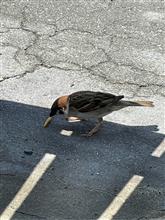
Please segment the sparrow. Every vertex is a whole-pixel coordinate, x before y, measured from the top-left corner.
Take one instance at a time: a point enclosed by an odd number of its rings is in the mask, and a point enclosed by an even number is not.
[[[88,91],[79,91],[73,93],[69,95],[62,96],[56,99],[53,104],[48,118],[46,120],[44,124],[45,129],[49,125],[55,115],[60,114],[64,114],[64,117],[68,120],[69,118],[73,118],[81,120],[84,120],[95,119],[97,122],[94,128],[90,130],[87,134],[83,134],[83,136],[91,136],[97,132],[102,124],[103,120],[103,117],[113,112],[129,106],[135,106],[154,107],[153,102],[149,101],[133,101],[123,100],[124,96],[122,95],[117,96],[113,94],[109,93],[100,92]]]

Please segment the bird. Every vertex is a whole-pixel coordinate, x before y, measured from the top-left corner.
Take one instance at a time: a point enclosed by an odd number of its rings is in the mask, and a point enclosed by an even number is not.
[[[97,122],[94,127],[94,128],[89,131],[88,133],[84,134],[81,135],[89,137],[97,133],[101,126],[103,122],[103,117],[115,111],[117,111],[126,107],[133,106],[153,107],[154,105],[152,101],[135,101],[123,100],[124,96],[125,95],[120,95],[118,96],[110,93],[91,91],[78,91],[67,95],[61,96],[56,99],[52,104],[49,116],[46,120],[44,124],[44,128],[48,127],[52,120],[55,115],[59,114],[63,114],[66,120],[70,118],[72,118],[82,120],[86,120],[95,119]]]

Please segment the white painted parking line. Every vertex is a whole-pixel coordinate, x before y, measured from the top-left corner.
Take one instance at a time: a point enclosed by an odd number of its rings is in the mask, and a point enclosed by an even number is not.
[[[110,204],[98,219],[99,220],[112,220],[112,219],[117,213],[123,205],[133,192],[143,179],[144,177],[136,175],[134,175],[127,183],[119,193],[113,200]]]
[[[17,193],[13,199],[6,208],[3,212],[0,217],[0,220],[10,220],[16,211],[17,211],[24,201],[26,199],[33,189],[42,176],[46,171],[55,158],[56,156],[53,154],[46,153],[44,156],[36,166],[30,175]]]
[[[160,144],[153,152],[151,155],[155,157],[160,157],[164,154],[162,153],[165,153],[165,140],[163,140]]]

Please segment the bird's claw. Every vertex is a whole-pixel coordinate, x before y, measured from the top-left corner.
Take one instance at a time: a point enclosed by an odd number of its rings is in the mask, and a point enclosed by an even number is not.
[[[94,132],[88,132],[90,133],[81,134],[82,137],[90,137],[94,135]]]

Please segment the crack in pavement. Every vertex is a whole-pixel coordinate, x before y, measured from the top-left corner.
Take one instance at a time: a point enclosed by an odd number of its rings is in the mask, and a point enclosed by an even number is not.
[[[35,57],[39,63],[40,64],[35,64],[31,66],[32,70],[27,70],[23,73],[8,77],[3,77],[3,78],[0,82],[13,78],[14,78],[18,79],[23,77],[28,73],[34,73],[38,66],[39,67],[44,67],[49,69],[53,68],[55,69],[59,69],[65,71],[74,71],[74,69],[72,68],[67,68],[58,66],[57,64],[52,66],[53,65],[48,65],[43,61],[41,57],[33,54],[27,53],[28,48],[32,46],[33,45],[29,45],[26,49],[24,49],[26,55],[28,56],[30,55]],[[109,78],[108,80],[107,76],[95,74],[94,68],[98,67],[102,64],[108,63],[112,63],[111,62],[117,66],[126,66],[134,68],[132,69],[140,70],[138,69],[133,67],[129,65],[125,65],[123,64],[121,65],[116,62],[113,60],[106,54],[108,60],[107,61],[103,61],[97,64],[92,66],[89,68],[74,62],[62,62],[62,61],[59,63],[66,64],[70,64],[74,65],[79,68],[76,70],[83,70],[88,71],[92,75],[102,79],[105,81],[109,81]],[[134,95],[136,95],[140,89],[146,87],[144,88],[155,86],[162,88],[163,85],[157,84],[148,83],[144,84],[133,83],[128,81],[123,82],[117,81],[113,82],[111,81],[108,83],[115,85],[131,85],[138,86],[138,88],[135,93]],[[18,49],[15,54],[13,58],[21,65],[22,65],[18,58],[18,55],[20,51],[23,51],[15,46],[13,47]],[[100,49],[104,52],[106,51],[102,48],[97,48]],[[37,40],[37,38],[36,37],[36,41],[33,41],[34,46]],[[140,68],[141,72],[142,70]],[[8,44],[7,46],[9,46]],[[152,73],[151,71],[150,73]]]
[[[38,69],[36,68],[44,67],[48,69],[57,69],[65,71],[73,71],[73,69],[71,68],[64,68],[57,66],[49,66],[43,63],[33,66],[35,67],[30,71],[25,71],[24,73],[15,75],[13,76],[8,77],[4,77],[0,82],[14,78],[19,79],[25,76],[29,73],[33,73]],[[114,82],[111,81],[110,83],[107,77],[106,77],[98,75],[95,75],[99,78],[103,79],[104,81],[108,81],[110,85],[129,85],[138,86],[137,90],[135,92],[134,96],[137,96],[137,92],[142,88],[156,87],[163,88],[163,86],[159,84],[147,84],[141,85],[143,84],[133,83],[128,81],[122,82],[118,81]],[[93,71],[89,68],[87,68],[78,64],[74,63],[71,64],[77,65],[80,69],[78,70],[84,70],[90,72],[88,73],[93,73]]]
[[[16,211],[16,213],[17,213],[28,216],[40,218],[38,219],[48,219],[46,217],[33,214],[24,212],[22,211]]]
[[[31,42],[23,48],[18,45],[16,46],[11,43],[2,43],[2,47],[10,46],[16,48],[17,50],[13,57],[13,58],[19,65],[24,67],[24,63],[21,62],[22,57],[18,58],[20,53],[24,50],[25,56],[32,56],[36,59],[38,63],[30,63],[31,66],[25,67],[25,72],[11,76],[3,77],[0,80],[0,82],[14,78],[18,79],[24,77],[28,73],[34,73],[36,69],[40,67],[44,67],[49,69],[52,68],[61,70],[66,71],[72,71],[76,70],[77,71],[84,70],[88,72],[93,76],[103,80],[111,85],[132,85],[138,87],[134,93],[134,95],[138,95],[139,91],[143,88],[151,89],[149,88],[153,87],[156,92],[160,95],[164,96],[162,92],[158,92],[159,88],[163,89],[163,83],[150,83],[146,81],[140,83],[134,82],[130,82],[128,77],[128,80],[121,81],[117,80],[114,81],[108,78],[108,76],[101,75],[96,72],[96,69],[105,64],[111,64],[111,63],[117,67],[127,67],[136,72],[153,75],[157,75],[158,79],[160,76],[153,71],[148,71],[145,69],[138,67],[131,63],[126,63],[120,62],[120,63],[113,59],[108,53],[105,48],[97,45],[97,40],[96,43],[94,38],[91,43],[91,40],[86,43],[92,46],[97,51],[101,51],[105,55],[106,59],[95,64],[88,66],[78,63],[71,61],[70,62],[62,60],[58,61],[54,64],[53,63],[47,64],[41,55],[32,53],[29,52],[29,48],[30,49],[37,45],[38,48],[43,50],[43,53],[49,50],[48,49],[40,46],[40,44],[36,45],[40,39],[40,37],[45,35],[48,36],[48,41],[53,37],[59,35],[57,34],[68,32],[81,34],[88,34],[95,37],[102,37],[107,34],[96,34],[92,32],[77,28],[65,28],[61,30],[58,29],[58,25],[56,23],[44,24],[46,25],[50,25],[54,27],[54,34],[37,33],[37,30],[33,30],[29,27],[26,26],[27,22],[26,14],[26,10],[27,6],[24,6],[22,10],[22,19],[20,23],[20,27],[5,27],[8,31],[2,32],[5,33],[10,32],[10,30],[21,30],[30,33],[34,36],[34,40],[30,39]],[[113,35],[109,35],[109,42],[112,46],[115,38],[121,36],[116,36],[116,34],[111,34]],[[56,49],[50,48],[54,53],[57,53]],[[66,66],[67,67],[63,67],[63,65]]]

